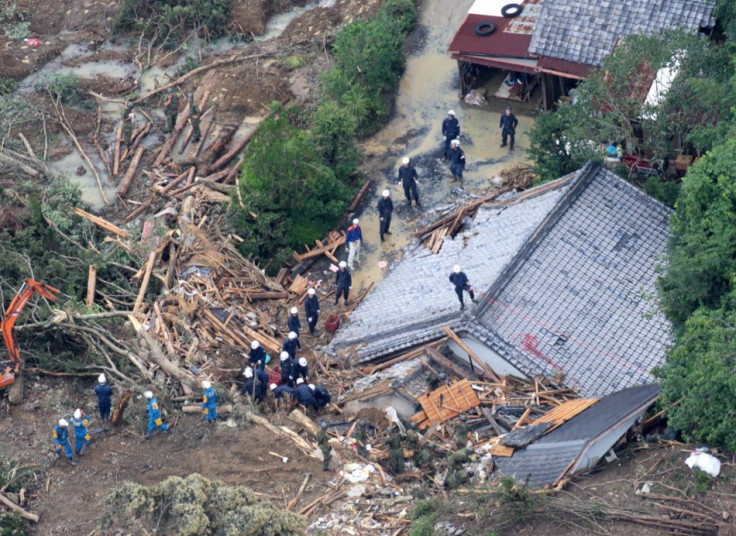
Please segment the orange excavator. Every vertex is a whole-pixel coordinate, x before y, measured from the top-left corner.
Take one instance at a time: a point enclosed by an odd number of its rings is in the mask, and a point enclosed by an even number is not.
[[[15,296],[5,312],[4,317],[0,323],[0,327],[7,351],[10,363],[0,377],[0,389],[6,388],[15,382],[16,376],[20,371],[23,363],[21,359],[18,345],[13,334],[15,322],[34,293],[52,301],[55,300],[60,291],[50,286],[26,277],[24,284]]]

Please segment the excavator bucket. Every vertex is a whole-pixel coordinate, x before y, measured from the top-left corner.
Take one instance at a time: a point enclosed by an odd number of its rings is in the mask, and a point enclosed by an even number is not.
[[[0,377],[0,389],[6,388],[12,384],[15,380],[15,376],[12,371],[8,366]]]

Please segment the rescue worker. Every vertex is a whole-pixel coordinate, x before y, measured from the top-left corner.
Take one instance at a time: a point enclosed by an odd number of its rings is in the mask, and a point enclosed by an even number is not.
[[[473,303],[477,303],[472,289],[468,279],[465,273],[461,271],[461,267],[458,265],[454,265],[453,272],[449,277],[450,282],[454,284],[455,290],[461,305],[461,310],[465,310],[465,306],[463,296],[464,291],[467,291]]]
[[[241,390],[241,394],[251,396],[253,397],[254,401],[258,402],[262,401],[265,395],[268,384],[268,375],[263,371],[259,369],[254,370],[250,367],[247,367],[243,374],[245,376],[246,380]]]
[[[362,243],[362,230],[359,224],[359,219],[353,219],[352,226],[348,227],[346,233],[346,241],[348,245],[348,258],[347,263],[348,267],[351,271],[354,270],[354,262],[360,262],[360,251]]]
[[[73,428],[74,426],[75,442],[75,453],[81,457],[83,455],[90,443],[91,437],[87,432],[88,420],[86,414],[79,408],[74,411],[71,421]]]
[[[328,405],[331,401],[331,396],[329,392],[325,387],[321,386],[316,386],[313,384],[309,384],[310,389],[313,391],[314,397],[319,407],[324,407]]]
[[[254,340],[251,344],[251,349],[249,352],[249,362],[251,367],[256,368],[262,370],[265,368],[266,360],[267,356],[265,350],[258,341]]]
[[[335,284],[337,289],[335,300],[335,305],[337,305],[341,296],[344,296],[344,304],[348,305],[349,294],[352,284],[352,279],[350,271],[347,268],[346,261],[341,261],[339,264],[339,268],[336,274]]]
[[[470,457],[475,451],[471,448],[464,448],[448,455],[447,460],[447,473],[445,479],[445,486],[449,489],[455,489],[469,480],[468,474],[463,465],[471,461]]]
[[[515,141],[515,130],[518,124],[516,116],[512,113],[512,109],[509,105],[506,109],[504,114],[500,116],[500,121],[499,126],[502,130],[502,142],[500,147],[504,148],[507,144],[507,136],[510,142],[509,146],[509,150],[513,150]]]
[[[55,426],[52,433],[52,437],[57,457],[60,457],[62,450],[64,450],[69,464],[73,466],[76,465],[74,461],[71,446],[69,440],[69,433],[68,429],[69,423],[64,419],[60,419],[57,426]]]
[[[280,355],[281,383],[290,387],[293,388],[295,379],[293,367],[293,361],[287,351],[282,351]]]
[[[145,440],[150,439],[153,432],[157,428],[163,431],[168,431],[168,427],[162,420],[158,403],[151,391],[145,391],[144,396],[148,401],[148,407],[149,419],[147,433],[144,437]]]
[[[356,441],[357,450],[358,454],[364,458],[367,458],[368,454],[368,450],[366,447],[367,441],[367,437],[364,424],[362,421],[357,424],[353,435]]]
[[[308,408],[318,410],[318,405],[312,391],[302,378],[298,378],[296,381],[296,387],[294,393],[295,399],[301,404]]]
[[[217,404],[217,393],[210,381],[203,381],[202,386],[204,390],[202,408],[206,422],[215,423],[217,419],[216,402]]]
[[[197,142],[200,140],[201,136],[200,128],[201,112],[197,104],[194,100],[192,93],[188,93],[187,98],[189,101],[189,120],[192,126],[192,141]]]
[[[316,295],[316,291],[313,287],[308,290],[307,297],[304,303],[307,322],[311,335],[314,335],[320,312],[319,307],[319,301]]]
[[[274,383],[270,384],[270,389],[273,394],[277,409],[280,404],[287,406],[287,411],[290,407],[290,406],[294,399],[294,389],[286,385],[282,385],[278,386]]]
[[[126,102],[121,115],[123,128],[123,142],[126,147],[130,147],[132,138],[133,124],[133,120],[135,116],[132,111],[134,106],[132,102]]]
[[[286,351],[292,359],[295,359],[295,355],[297,350],[301,350],[301,345],[297,333],[294,331],[290,331],[287,336],[282,346],[282,351]]]
[[[460,415],[461,422],[456,425],[455,430],[453,437],[453,441],[457,449],[462,449],[467,447],[468,439],[468,434],[470,430],[466,422],[468,418],[464,415]]]
[[[403,453],[402,439],[398,429],[395,429],[388,439],[386,443],[390,450],[388,460],[388,464],[393,473],[398,475],[404,472],[405,468]],[[389,431],[393,430],[390,427]]]
[[[449,152],[450,170],[454,179],[462,181],[463,179],[463,173],[465,166],[465,157],[464,153],[460,147],[460,142],[457,140],[452,140],[451,147]]]
[[[331,458],[331,448],[328,441],[328,436],[322,428],[318,433],[317,438],[318,444],[323,456],[323,463],[322,467],[323,471],[328,471]]]
[[[289,316],[287,320],[287,325],[290,332],[294,332],[298,336],[300,331],[301,325],[298,315],[298,311],[297,307],[291,307]]]
[[[302,357],[294,364],[295,377],[301,377],[306,381],[308,378],[308,362],[306,358]]]
[[[164,110],[167,123],[164,132],[169,133],[174,129],[178,116],[178,97],[173,88],[167,88],[167,97],[164,102]]]
[[[398,171],[399,184],[403,186],[404,191],[407,201],[407,205],[411,206],[412,202],[412,195],[416,202],[416,206],[421,206],[418,196],[417,183],[418,185],[418,176],[415,167],[410,163],[410,159],[408,157],[404,157]]]
[[[100,374],[98,378],[98,385],[95,387],[94,392],[98,399],[98,406],[100,418],[102,422],[108,421],[110,417],[111,404],[112,388],[107,383],[105,374]]]
[[[459,138],[460,132],[460,127],[458,119],[455,116],[454,110],[448,110],[448,117],[443,120],[442,125],[442,134],[445,138],[444,144],[443,157],[446,161],[449,157],[449,153],[451,142]]]
[[[385,189],[382,193],[382,196],[378,203],[377,207],[379,215],[379,225],[380,241],[385,242],[384,235],[393,233],[390,232],[390,226],[393,209],[394,209],[389,190]]]

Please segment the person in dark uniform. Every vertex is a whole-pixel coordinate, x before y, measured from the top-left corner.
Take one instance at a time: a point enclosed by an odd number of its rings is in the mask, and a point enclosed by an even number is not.
[[[463,151],[460,147],[460,142],[457,140],[452,140],[451,147],[449,152],[450,170],[454,178],[463,181],[463,173],[465,166],[465,156]]]
[[[294,399],[294,389],[286,385],[282,385],[278,386],[274,383],[270,384],[270,389],[273,394],[277,410],[281,405],[285,406],[287,410],[289,410]]]
[[[405,196],[407,200],[407,204],[411,206],[413,196],[417,206],[422,206],[418,198],[417,181],[418,176],[415,167],[410,163],[410,159],[408,157],[404,157],[398,171],[399,184],[403,186]]]
[[[314,409],[315,411],[319,408],[313,392],[307,384],[306,385],[301,377],[296,380],[296,386],[294,394],[295,399],[301,404],[308,408]]]
[[[461,267],[459,265],[455,265],[452,273],[449,278],[450,282],[454,284],[456,293],[461,305],[461,310],[465,309],[463,297],[464,290],[468,292],[472,302],[476,304],[475,296],[468,279],[465,273],[461,271]]]
[[[132,142],[133,122],[135,115],[132,111],[134,106],[132,102],[126,102],[121,115],[123,128],[123,142],[126,147],[130,147]]]
[[[168,133],[172,131],[175,127],[178,115],[178,98],[173,88],[167,88],[167,97],[164,102],[164,109],[167,123],[164,132]]]
[[[281,385],[286,385],[293,388],[294,384],[295,377],[293,367],[293,361],[287,351],[282,351],[280,355]]]
[[[304,303],[307,322],[311,335],[314,335],[320,312],[319,307],[319,302],[314,288],[309,288],[307,297]]]
[[[201,116],[201,112],[198,106],[194,100],[192,93],[188,93],[187,97],[189,101],[189,120],[192,126],[192,142],[198,142],[201,137],[200,124]]]
[[[515,141],[515,130],[518,124],[518,121],[516,117],[512,112],[512,107],[507,107],[504,114],[500,116],[500,122],[499,126],[502,130],[502,142],[500,147],[505,147],[507,144],[507,136],[510,142],[509,146],[509,150],[513,150]]]
[[[301,377],[306,381],[308,378],[309,369],[308,371],[308,360],[304,357],[299,358],[294,367],[295,377]]]
[[[265,350],[258,341],[254,340],[251,344],[251,349],[249,353],[249,362],[251,367],[256,368],[262,370],[265,368],[266,360],[266,354]]]
[[[352,278],[350,272],[347,268],[347,264],[344,260],[339,263],[339,268],[336,274],[335,284],[337,289],[335,300],[335,305],[337,305],[341,296],[344,296],[344,302],[347,306],[349,297],[349,291],[352,285]]]
[[[290,332],[295,332],[298,337],[300,330],[301,326],[300,321],[298,315],[298,311],[297,307],[292,307],[290,310],[290,314],[287,320],[287,324]]]
[[[296,351],[301,349],[301,345],[296,332],[290,331],[287,336],[282,346],[282,351],[286,351],[292,359],[296,359]]]
[[[385,242],[384,235],[391,234],[390,230],[390,226],[393,209],[393,204],[390,198],[390,193],[388,189],[382,191],[382,196],[378,203],[377,207],[379,215],[380,224],[379,225],[380,240]]]
[[[321,386],[316,386],[313,384],[309,384],[309,388],[312,390],[316,401],[319,407],[324,407],[328,405],[331,401],[331,396],[325,387]]]
[[[449,157],[450,145],[452,141],[458,139],[460,134],[460,127],[458,119],[455,116],[454,110],[448,110],[448,117],[443,120],[442,125],[442,134],[445,138],[444,144],[443,157],[446,161]]]
[[[106,377],[104,374],[100,374],[98,378],[98,385],[95,387],[94,392],[98,398],[98,407],[101,421],[106,423],[110,418],[112,388],[107,383]]]

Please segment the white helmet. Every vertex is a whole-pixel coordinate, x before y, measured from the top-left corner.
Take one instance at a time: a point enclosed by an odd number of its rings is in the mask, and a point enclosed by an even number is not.
[[[210,381],[206,381],[206,380],[202,382],[202,386],[204,389],[208,389],[211,388],[212,385]]]
[[[276,389],[277,388],[277,384],[275,383],[271,383],[270,386],[270,390],[272,390],[272,391]]]
[[[99,384],[103,384],[106,383],[106,377],[104,373],[98,376],[98,382]]]
[[[306,358],[302,357],[298,360],[299,365],[303,367],[306,367],[308,363]]]
[[[408,157],[404,157],[402,160],[402,164],[408,164],[410,163],[410,159]]]
[[[297,307],[292,307],[290,310],[291,314],[298,314],[298,310]]]
[[[304,383],[304,380],[302,378],[298,378],[296,381],[296,384],[299,385]]]
[[[74,412],[73,416],[74,416],[75,419],[81,419],[82,415],[82,413],[81,409],[77,408]]]
[[[385,197],[389,197],[390,195],[390,191],[388,189],[384,189],[382,193],[382,196]]]
[[[353,219],[353,225],[357,225],[359,224],[359,220],[356,218],[357,219]]]
[[[254,350],[258,348],[260,345],[260,343],[258,341],[254,340],[251,344],[251,348]]]
[[[455,265],[453,269],[453,270],[455,273],[459,273],[461,272],[461,268],[460,265]]]
[[[309,388],[314,391],[316,388],[314,384],[309,384]]]
[[[245,377],[249,379],[253,377],[253,371],[251,367],[246,367],[244,373],[243,373]]]
[[[460,146],[460,144],[459,140],[456,139],[451,141],[451,146],[458,147]]]
[[[345,268],[347,265],[348,264],[344,261],[340,261],[339,263],[339,267],[341,268]]]
[[[283,361],[289,359],[290,355],[287,351],[282,351],[280,355],[280,360]]]
[[[152,399],[153,397],[153,393],[149,390],[144,392],[144,397],[147,399]]]
[[[296,332],[291,331],[291,332],[288,333],[288,339],[293,340],[297,338],[298,337]]]
[[[60,419],[58,423],[59,426],[64,427],[68,427],[68,422],[64,419]]]
[[[455,111],[453,110],[449,110],[448,112],[448,116],[449,115],[455,116]]]
[[[310,296],[314,296],[316,292],[314,288],[310,288],[308,291],[308,293]]]

